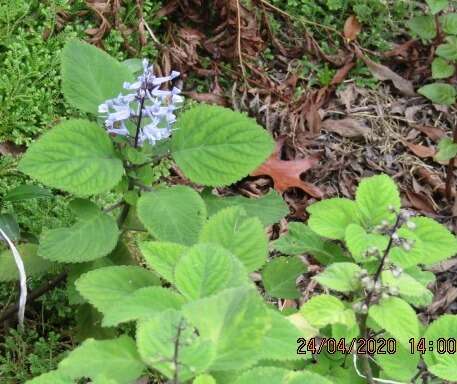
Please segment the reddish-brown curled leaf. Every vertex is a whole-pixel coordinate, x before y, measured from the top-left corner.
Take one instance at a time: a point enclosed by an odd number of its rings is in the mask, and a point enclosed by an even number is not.
[[[290,188],[295,187],[301,189],[310,195],[317,198],[323,198],[323,192],[316,186],[300,179],[300,175],[318,164],[319,158],[316,156],[303,159],[286,161],[280,159],[281,150],[285,139],[279,139],[275,149],[271,156],[259,167],[251,173],[251,176],[270,176],[272,179],[276,190],[281,193]]]
[[[350,15],[352,16],[349,16],[344,25],[344,36],[348,41],[352,41],[356,39],[358,34],[360,33],[362,28],[361,25],[357,19],[355,15]]]

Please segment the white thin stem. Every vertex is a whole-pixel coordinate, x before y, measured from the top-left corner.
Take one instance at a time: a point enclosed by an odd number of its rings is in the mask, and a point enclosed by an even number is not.
[[[10,248],[12,253],[19,273],[20,281],[20,294],[18,314],[18,320],[19,328],[22,330],[24,326],[24,321],[25,309],[27,297],[26,274],[24,264],[19,252],[13,243],[2,229],[0,227],[0,233],[7,243]]]
[[[405,384],[404,382],[400,382],[391,380],[387,380],[378,378],[373,378],[373,381],[380,383],[389,384]],[[357,366],[357,355],[355,352],[353,355],[353,362],[354,368],[358,376],[362,377],[362,378],[366,379],[366,376],[362,374],[359,370]]]

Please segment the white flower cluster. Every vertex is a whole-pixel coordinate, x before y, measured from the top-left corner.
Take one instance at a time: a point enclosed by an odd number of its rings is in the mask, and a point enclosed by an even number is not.
[[[181,90],[175,86],[171,91],[159,89],[161,85],[178,77],[180,73],[173,70],[169,76],[160,77],[156,77],[153,72],[153,67],[149,65],[148,60],[143,59],[143,73],[138,77],[136,82],[132,83],[125,82],[123,86],[126,90],[136,91],[137,92],[125,95],[120,94],[118,97],[106,101],[100,105],[98,109],[99,113],[105,114],[105,126],[108,132],[118,135],[127,136],[131,136],[126,124],[129,119],[136,124],[140,118],[142,123],[139,128],[138,137],[138,145],[142,145],[147,140],[152,146],[159,140],[167,138],[171,135],[172,127],[176,120],[175,110],[181,106],[184,98],[180,96]]]

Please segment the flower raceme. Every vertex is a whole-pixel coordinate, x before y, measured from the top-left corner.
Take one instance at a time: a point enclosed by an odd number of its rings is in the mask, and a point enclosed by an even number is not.
[[[153,145],[159,140],[167,138],[171,135],[172,127],[176,120],[174,111],[182,105],[184,97],[180,96],[181,90],[175,86],[170,90],[166,90],[160,89],[161,85],[178,77],[180,73],[173,70],[170,75],[161,77],[155,76],[153,72],[153,66],[149,66],[148,59],[143,59],[143,72],[134,83],[124,82],[124,89],[137,92],[124,95],[120,94],[117,98],[107,100],[99,106],[98,111],[105,114],[105,126],[108,132],[118,135],[129,137],[137,135],[137,144],[141,146],[146,141]],[[138,126],[139,132],[132,135],[126,123],[130,121],[136,122],[140,119],[144,124]]]

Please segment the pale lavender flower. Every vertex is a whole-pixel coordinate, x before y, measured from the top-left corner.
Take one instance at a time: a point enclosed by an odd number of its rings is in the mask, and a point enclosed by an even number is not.
[[[153,145],[158,141],[168,138],[171,134],[172,130],[172,126],[176,120],[175,110],[182,105],[184,98],[180,95],[181,91],[178,87],[173,87],[171,91],[169,90],[160,89],[161,85],[178,77],[180,73],[173,70],[169,76],[156,77],[153,72],[153,68],[146,59],[143,62],[143,72],[134,83],[125,82],[123,85],[124,89],[136,92],[125,95],[120,94],[117,98],[107,100],[98,107],[99,113],[105,114],[105,126],[108,132],[114,134],[129,137],[135,134],[128,131],[126,123],[130,121],[136,126],[141,111],[142,121],[138,135],[138,144],[141,145],[146,141]],[[139,110],[143,104],[143,111]]]

